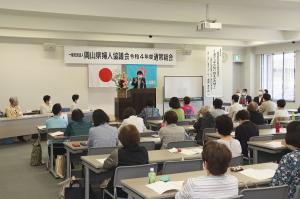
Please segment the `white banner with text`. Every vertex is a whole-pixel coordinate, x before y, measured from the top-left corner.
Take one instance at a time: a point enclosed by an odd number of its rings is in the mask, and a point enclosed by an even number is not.
[[[127,48],[105,47],[96,47],[74,46],[64,46],[64,59],[65,63],[70,64],[139,64],[162,65],[176,65],[176,50],[170,49],[162,49],[140,48]]]

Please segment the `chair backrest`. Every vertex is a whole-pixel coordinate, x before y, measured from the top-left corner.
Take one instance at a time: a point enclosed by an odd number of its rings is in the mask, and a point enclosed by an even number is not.
[[[262,136],[254,136],[249,139],[249,141],[265,141],[272,140],[273,139],[273,135],[266,135]]]
[[[118,149],[118,147],[91,147],[93,148],[89,148],[88,151],[88,155],[98,155],[109,154],[116,149]]]
[[[300,199],[300,185],[299,185],[297,186],[296,187],[296,191],[294,197],[294,199]]]
[[[273,126],[268,124],[264,124],[262,125],[257,125],[258,129],[272,129],[273,127]]]
[[[199,159],[195,160],[191,160],[177,161],[168,161],[164,162],[162,172],[163,175],[170,174],[186,172],[194,171],[198,171],[203,169],[202,162],[203,164],[203,161]]]
[[[69,137],[69,140],[72,141],[87,141],[88,139],[88,135],[82,135],[78,136],[73,136]]]
[[[133,166],[121,166],[116,168],[114,178],[114,183],[113,181],[114,187],[123,187],[121,183],[121,180],[135,178],[143,177],[147,177],[150,170],[150,168],[154,168],[154,171],[157,172],[157,165],[156,163],[154,164],[137,165]]]
[[[178,124],[176,125],[181,126],[185,126],[190,124],[190,122],[188,121],[181,121],[176,123]]]
[[[243,195],[239,195],[234,197],[228,198],[231,199],[241,199],[245,197]]]
[[[205,128],[204,130],[203,128],[203,134],[202,136],[203,146],[207,140],[208,141],[207,133],[216,133],[216,128]]]
[[[199,145],[195,142],[196,141],[190,140],[186,141],[181,141],[175,142],[171,142],[167,144],[167,149],[176,148],[180,148],[195,147]]]
[[[273,140],[284,139],[285,139],[286,135],[287,134],[280,133],[278,134],[274,134],[273,136]]]
[[[247,189],[242,190],[241,193],[241,195],[245,196],[242,198],[247,199],[252,199],[263,198],[282,199],[287,199],[288,197],[288,186],[286,185],[282,185],[284,186],[276,186],[259,188]]]
[[[59,131],[64,132],[65,132],[66,128],[49,128],[48,130],[47,128],[47,133],[51,133]]]
[[[239,156],[238,156],[231,159],[230,165],[231,167],[243,165],[243,155]]]
[[[144,147],[148,150],[146,151],[155,150],[155,142],[154,141],[151,141],[147,142],[140,142],[139,145]]]

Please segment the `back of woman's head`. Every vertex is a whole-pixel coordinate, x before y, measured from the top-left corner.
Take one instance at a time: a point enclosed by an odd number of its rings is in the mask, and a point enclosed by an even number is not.
[[[134,125],[129,124],[124,126],[120,129],[119,135],[118,137],[123,146],[123,147],[127,148],[128,147],[133,147],[138,145],[140,141],[140,137],[139,133],[137,129]]]
[[[248,104],[250,105],[247,106],[247,110],[250,112],[257,112],[258,108],[258,104],[256,102],[252,102]]]
[[[191,97],[185,96],[183,99],[185,105],[191,104],[190,103],[191,99],[189,98]]]
[[[97,109],[93,112],[92,119],[93,117],[94,126],[98,126],[109,122],[109,118],[107,114],[101,109]]]
[[[293,146],[297,148],[300,148],[300,121],[294,121],[290,123],[289,123],[287,127],[287,131],[285,139],[286,143],[287,144]]]
[[[250,115],[248,111],[246,110],[241,110],[237,112],[236,116],[236,120],[241,121],[245,120],[249,120],[250,119]]]
[[[85,117],[84,116],[83,112],[79,109],[76,109],[72,111],[71,118],[73,121],[78,122],[83,121],[81,120]]]
[[[126,119],[130,117],[131,116],[136,115],[136,112],[134,108],[133,107],[130,107],[126,108],[123,112],[123,119]]]
[[[177,114],[173,111],[168,111],[164,114],[163,119],[166,123],[167,121],[167,124],[176,124],[178,122],[178,118]]]
[[[222,109],[223,103],[223,101],[221,99],[217,98],[213,101],[213,105],[215,109]]]
[[[233,123],[231,118],[226,115],[221,115],[216,118],[216,128],[218,131],[218,133],[225,136],[230,135],[233,129]]]
[[[176,97],[172,97],[169,102],[169,106],[174,109],[176,109],[180,108],[180,103],[178,98]]]
[[[204,145],[202,154],[202,158],[205,164],[206,164],[206,168],[209,172],[209,173],[213,175],[218,176],[222,175],[226,173],[230,163],[232,156],[232,155],[228,147],[223,144],[219,143],[215,141],[209,141]]]

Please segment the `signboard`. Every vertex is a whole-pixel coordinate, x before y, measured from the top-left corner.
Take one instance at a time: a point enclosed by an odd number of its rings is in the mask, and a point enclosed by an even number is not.
[[[205,86],[205,96],[208,97],[223,97],[223,78],[222,73],[223,75],[222,58],[222,47],[207,47],[206,50],[206,65]]]
[[[104,47],[92,47],[64,46],[64,59],[65,63],[70,64],[70,63],[75,64],[139,64],[162,65],[176,65],[176,50],[168,49],[162,49],[140,48],[126,48]]]

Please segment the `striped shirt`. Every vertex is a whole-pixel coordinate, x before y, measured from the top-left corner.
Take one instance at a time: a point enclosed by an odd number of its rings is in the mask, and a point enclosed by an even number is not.
[[[225,175],[221,176],[203,176],[195,178],[188,179],[188,180],[184,185],[182,189],[176,194],[175,199],[215,199],[228,198],[236,196],[238,196],[238,181],[236,177],[229,175]]]

